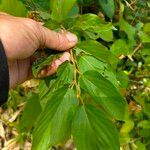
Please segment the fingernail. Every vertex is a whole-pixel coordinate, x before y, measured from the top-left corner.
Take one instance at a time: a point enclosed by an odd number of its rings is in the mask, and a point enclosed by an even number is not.
[[[77,43],[78,40],[76,35],[75,35],[71,33],[67,33],[66,36],[69,42],[72,42]]]

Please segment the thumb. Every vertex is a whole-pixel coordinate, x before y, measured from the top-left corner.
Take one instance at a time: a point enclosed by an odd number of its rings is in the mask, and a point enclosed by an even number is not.
[[[41,47],[43,45],[48,48],[57,50],[61,51],[70,49],[70,48],[74,47],[78,40],[76,35],[73,34],[69,32],[65,32],[59,33],[53,31],[45,27],[41,26],[41,32],[43,39],[41,43]]]

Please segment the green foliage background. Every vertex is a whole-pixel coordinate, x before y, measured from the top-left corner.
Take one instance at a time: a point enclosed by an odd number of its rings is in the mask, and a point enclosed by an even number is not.
[[[76,47],[71,50],[71,54],[72,58],[71,62],[66,62],[60,66],[56,74],[50,77],[40,80],[38,87],[31,89],[23,87],[19,87],[14,91],[10,91],[10,99],[7,105],[8,108],[11,107],[16,111],[18,103],[25,101],[26,103],[23,113],[18,118],[14,125],[20,134],[17,139],[18,142],[32,139],[32,150],[45,150],[54,146],[57,148],[63,147],[69,138],[73,139],[76,148],[80,150],[97,150],[101,149],[106,150],[116,150],[120,148],[124,149],[143,150],[148,150],[150,146],[150,80],[149,76],[150,72],[150,2],[146,0],[54,0],[47,0],[43,1],[39,0],[12,0],[0,0],[0,10],[18,16],[25,16],[34,15],[34,19],[44,22],[46,27],[58,31],[62,28],[74,33],[78,36],[79,41]],[[37,77],[41,69],[49,64],[62,54],[52,54],[46,51],[47,57],[41,59],[33,64],[33,74]]]

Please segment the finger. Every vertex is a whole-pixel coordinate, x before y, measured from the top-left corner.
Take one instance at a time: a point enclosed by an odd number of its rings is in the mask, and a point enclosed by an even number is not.
[[[45,47],[57,50],[64,51],[62,50],[67,50],[73,47],[74,47],[77,42],[77,38],[76,35],[73,34],[69,32],[63,33],[58,33],[48,29],[42,26],[40,27],[42,28],[41,31],[42,31],[43,39],[41,45],[44,45]]]
[[[45,77],[51,75],[55,73],[60,65],[64,62],[66,61],[70,61],[70,53],[68,52],[64,52],[64,54],[58,59],[52,62],[52,64],[48,67],[46,69],[42,70],[39,76],[41,79],[41,77]]]

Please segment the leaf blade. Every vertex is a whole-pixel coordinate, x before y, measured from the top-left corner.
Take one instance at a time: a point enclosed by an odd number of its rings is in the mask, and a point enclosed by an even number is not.
[[[55,91],[49,99],[49,101],[48,101],[44,111],[42,113],[36,128],[34,131],[33,145],[32,149],[34,150],[35,149],[48,149],[49,146],[52,146],[61,142],[63,142],[68,139],[68,138],[70,135],[69,129],[71,124],[70,122],[72,117],[73,111],[72,113],[73,108],[77,106],[78,104],[78,102],[74,93],[72,89],[68,89],[66,86]]]
[[[74,118],[72,125],[72,132],[74,141],[76,146],[78,150],[90,150],[92,149],[97,150],[102,149],[119,150],[119,141],[117,131],[112,123],[105,115],[105,114],[98,109],[91,105],[86,105],[79,107]]]
[[[81,86],[82,89],[88,93],[89,93],[95,102],[99,104],[108,112],[114,117],[117,119],[122,120],[124,120],[127,112],[127,104],[126,102],[119,93],[112,83],[110,82],[98,73],[99,72],[93,71],[88,71],[83,74],[83,75],[79,80],[79,82]]]

